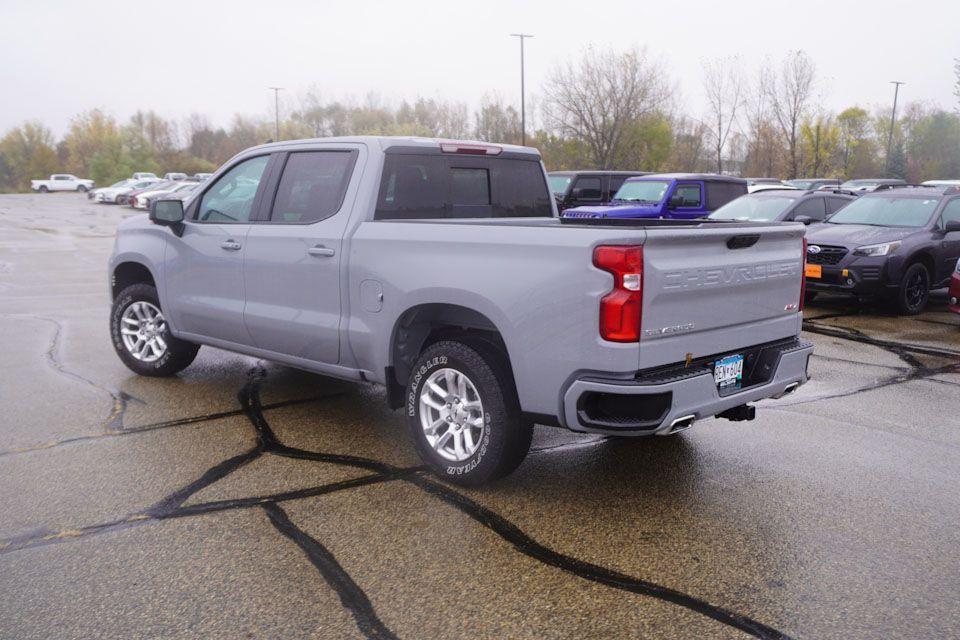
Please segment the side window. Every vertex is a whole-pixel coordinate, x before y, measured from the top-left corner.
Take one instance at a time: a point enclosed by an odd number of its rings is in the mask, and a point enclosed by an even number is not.
[[[54,175],[54,180],[63,181],[69,180],[70,179],[68,176],[64,175],[56,175],[55,177]]]
[[[817,197],[813,197],[802,202],[794,209],[793,214],[794,218],[799,215],[808,216],[817,220],[822,220],[826,217],[825,202],[826,198]]]
[[[850,200],[839,198],[827,197],[827,205],[828,215],[835,213],[841,209],[848,204]]]
[[[947,222],[956,220],[960,220],[960,198],[955,198],[948,202],[942,211],[938,225],[941,229],[945,228]]]
[[[196,219],[202,222],[249,222],[255,197],[264,171],[269,160],[269,156],[259,156],[242,162],[231,169],[217,180],[202,196]]]
[[[328,218],[340,210],[349,183],[356,157],[356,151],[321,151],[297,152],[289,154],[275,195],[270,221],[277,223],[310,223]]]
[[[701,195],[700,186],[695,184],[679,184],[672,197],[679,199],[678,207],[689,208],[696,208],[701,206]]]
[[[490,161],[491,172],[493,217],[552,217],[551,199],[541,164],[535,161],[515,159],[499,159]]]
[[[572,197],[577,200],[601,200],[602,194],[601,177],[581,177],[577,179],[572,192]]]

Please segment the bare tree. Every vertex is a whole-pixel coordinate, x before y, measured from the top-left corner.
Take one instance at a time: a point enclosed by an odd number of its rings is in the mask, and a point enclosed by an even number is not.
[[[622,53],[591,49],[587,50],[580,60],[555,67],[544,87],[544,117],[547,125],[560,135],[580,139],[589,149],[592,162],[600,169],[610,169],[622,151],[627,128],[641,118],[663,107],[673,90],[664,80],[667,76],[660,64],[649,59],[644,49],[635,49]]]
[[[782,64],[779,75],[764,76],[764,80],[774,118],[786,145],[790,160],[789,177],[793,178],[797,177],[799,165],[798,155],[800,126],[809,109],[815,80],[815,66],[805,52],[798,50],[787,55]]]
[[[713,150],[715,154],[717,174],[723,172],[722,154],[729,135],[737,120],[737,113],[743,102],[744,84],[740,61],[736,56],[711,61],[703,61],[704,81],[704,88],[707,100],[708,114],[706,121],[710,128],[710,135],[713,141]]]

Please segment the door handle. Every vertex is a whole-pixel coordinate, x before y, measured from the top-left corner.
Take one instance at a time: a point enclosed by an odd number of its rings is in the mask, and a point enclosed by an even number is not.
[[[222,242],[220,246],[225,250],[231,251],[235,251],[241,249],[241,244],[231,239]]]
[[[331,257],[335,255],[335,250],[331,248],[328,248],[322,245],[318,245],[308,249],[308,254],[319,257]]]

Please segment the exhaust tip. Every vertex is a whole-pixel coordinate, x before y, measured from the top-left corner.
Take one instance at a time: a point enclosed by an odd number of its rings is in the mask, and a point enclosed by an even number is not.
[[[668,435],[680,432],[688,428],[692,425],[696,418],[695,414],[689,414],[675,419],[671,422],[669,428],[665,434]]]

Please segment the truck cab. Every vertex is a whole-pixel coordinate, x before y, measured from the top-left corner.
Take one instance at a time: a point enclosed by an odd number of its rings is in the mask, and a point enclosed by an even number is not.
[[[711,174],[654,174],[627,179],[606,206],[584,206],[568,209],[562,215],[569,218],[651,219],[656,218],[679,219],[692,219],[705,217],[718,208],[747,193],[747,181],[740,178]]]

